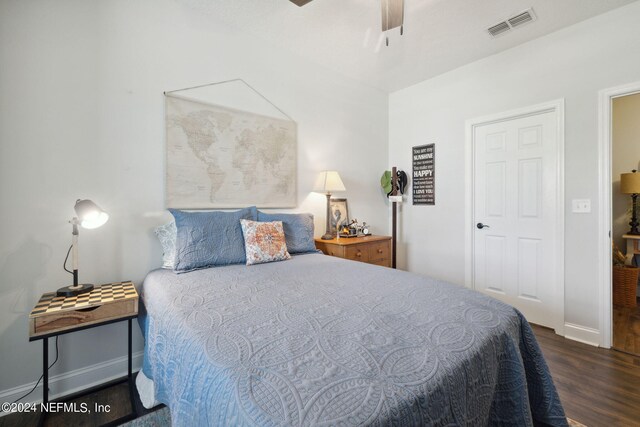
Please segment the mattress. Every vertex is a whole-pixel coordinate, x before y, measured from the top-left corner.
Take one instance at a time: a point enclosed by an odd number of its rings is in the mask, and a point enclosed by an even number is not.
[[[231,425],[235,426],[308,425],[443,425],[475,426],[492,425],[527,426],[540,425],[567,426],[565,415],[549,372],[529,324],[517,310],[494,299],[459,286],[397,270],[315,254],[306,254],[281,262],[251,266],[237,265],[206,269],[178,275],[168,270],[150,271],[143,284],[142,299],[147,313],[142,317],[145,340],[143,374],[152,381],[153,395],[146,400],[164,402],[170,409],[173,426]]]

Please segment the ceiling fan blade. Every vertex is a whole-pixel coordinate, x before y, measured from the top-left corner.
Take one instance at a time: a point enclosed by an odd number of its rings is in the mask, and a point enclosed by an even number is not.
[[[290,1],[298,6],[303,6],[312,1],[313,0],[290,0]]]
[[[382,6],[382,30],[383,32],[403,25],[404,9],[404,0],[381,0]]]

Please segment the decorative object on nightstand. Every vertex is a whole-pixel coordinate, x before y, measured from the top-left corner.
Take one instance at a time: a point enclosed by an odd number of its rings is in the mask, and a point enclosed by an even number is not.
[[[620,185],[620,191],[624,194],[630,194],[632,199],[632,216],[629,224],[631,228],[627,234],[632,235],[640,235],[640,230],[638,229],[639,223],[637,216],[637,198],[640,193],[640,174],[635,169],[630,173],[621,174]]]
[[[54,292],[43,294],[39,301],[29,315],[29,341],[43,340],[43,401],[45,405],[49,402],[48,393],[49,368],[48,355],[48,338],[126,320],[128,321],[128,369],[126,377],[63,398],[62,401],[68,401],[85,394],[91,393],[119,383],[128,382],[132,410],[132,414],[114,421],[110,424],[115,425],[136,417],[136,410],[133,391],[132,358],[132,320],[138,316],[138,294],[132,282],[128,281],[97,286],[91,291],[72,296],[59,296]]]
[[[98,207],[93,201],[86,199],[84,200],[78,199],[75,204],[74,209],[77,216],[72,218],[70,222],[72,225],[72,244],[69,250],[72,255],[72,271],[67,270],[66,265],[66,258],[64,268],[73,275],[73,285],[60,288],[57,292],[57,296],[74,296],[84,293],[91,292],[94,288],[93,284],[78,284],[78,245],[79,225],[86,229],[92,229],[97,228],[105,224],[109,218],[108,214]],[[68,259],[69,251],[66,255]]]
[[[325,193],[327,202],[326,211],[326,232],[321,238],[325,240],[331,240],[334,236],[331,230],[331,196],[332,192],[346,191],[343,183],[337,171],[322,171],[318,177],[314,189],[315,192]]]
[[[357,219],[353,219],[348,226],[344,225],[340,230],[339,237],[345,237],[349,238],[366,236],[370,235],[370,226],[364,221],[361,225]]]
[[[330,223],[332,237],[335,237],[341,234],[348,233],[348,229],[350,225],[350,218],[347,200],[346,198],[333,198],[330,200],[331,224]]]
[[[315,239],[316,247],[326,255],[388,267],[391,267],[391,236],[363,236],[358,237],[327,240]]]

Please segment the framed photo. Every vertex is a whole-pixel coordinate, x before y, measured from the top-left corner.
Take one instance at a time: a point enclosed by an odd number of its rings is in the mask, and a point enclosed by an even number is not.
[[[330,201],[330,208],[331,218],[330,222],[331,226],[331,233],[336,235],[338,229],[344,226],[349,224],[349,215],[348,210],[347,199],[343,198],[332,198]]]

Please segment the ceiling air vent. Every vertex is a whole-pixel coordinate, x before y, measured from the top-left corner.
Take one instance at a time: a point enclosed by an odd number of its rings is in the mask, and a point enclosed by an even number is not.
[[[533,13],[532,9],[529,9],[515,16],[508,19],[508,22],[511,27],[514,28],[527,23],[535,20],[535,16]]]
[[[527,10],[509,18],[506,20],[492,26],[487,30],[492,37],[495,37],[511,30],[515,28],[525,24],[536,20],[536,16],[534,13],[532,8]]]
[[[488,31],[491,36],[495,37],[511,29],[507,22],[502,22],[500,23],[495,25],[489,28]]]

